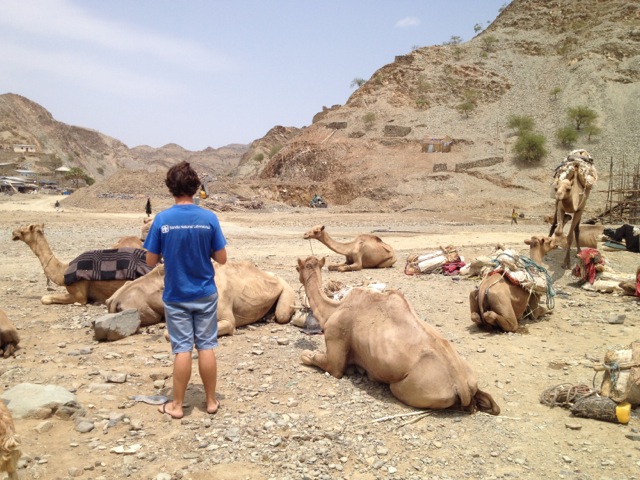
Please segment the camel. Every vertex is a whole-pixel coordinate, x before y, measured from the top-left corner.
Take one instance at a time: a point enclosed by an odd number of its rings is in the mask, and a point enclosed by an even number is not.
[[[628,295],[640,297],[640,266],[638,266],[634,280],[620,282],[618,286],[623,291],[625,295]]]
[[[126,236],[119,239],[111,248],[115,249],[122,248],[127,248],[125,247],[141,249],[143,248],[143,244],[142,240],[138,237],[134,236]]]
[[[534,290],[530,291],[522,286],[512,283],[499,274],[486,274],[477,288],[470,293],[469,300],[470,304],[471,320],[481,327],[489,326],[508,332],[516,332],[519,326],[518,322],[522,320],[525,312],[529,310],[528,316],[535,320],[549,311],[540,304],[540,294]],[[547,237],[534,237],[525,241],[530,247],[529,257],[536,265],[540,266],[543,258],[549,251],[557,247],[555,239]]]
[[[575,235],[577,253],[580,253],[580,221],[591,190],[597,179],[597,175],[591,155],[585,150],[573,150],[556,170],[554,182],[555,194],[555,211],[549,234],[550,238],[555,231],[557,236],[562,236],[567,214],[572,213],[571,223],[567,236],[567,244],[565,256],[562,266],[565,270],[571,268],[570,251]],[[558,222],[560,227],[557,233]]]
[[[357,236],[354,240],[344,243],[337,242],[328,235],[323,225],[317,225],[303,235],[303,239],[316,239],[335,252],[345,256],[347,260],[342,264],[335,264],[327,266],[329,270],[342,272],[349,271],[358,271],[364,268],[385,268],[392,267],[397,260],[393,248],[384,242],[377,236],[369,234],[362,234]]]
[[[4,311],[0,309],[0,352],[4,358],[12,356],[17,349],[20,339],[17,330]]]
[[[145,241],[152,224],[153,220],[153,218],[144,218],[143,221],[143,225],[141,228],[141,232],[140,239],[143,243]]]
[[[598,243],[603,241],[604,229],[604,225],[600,224],[582,224],[579,228],[580,233],[579,237],[576,237],[576,243],[581,248],[598,248]],[[556,242],[560,248],[568,248],[568,238],[564,235],[558,235],[556,231],[555,237]]]
[[[117,291],[128,280],[82,280],[66,285],[64,281],[65,273],[71,263],[61,261],[53,254],[44,234],[44,224],[33,224],[14,230],[12,234],[14,241],[21,240],[25,242],[37,256],[43,267],[46,278],[58,285],[66,287],[67,293],[41,296],[41,302],[46,305],[53,304],[72,304],[76,303],[84,305],[90,302],[103,303]]]
[[[18,462],[22,454],[20,450],[20,442],[15,430],[15,426],[13,418],[9,409],[4,402],[0,399],[0,473],[6,472],[8,480],[18,480],[19,476],[17,472],[18,468]]]
[[[407,405],[418,408],[441,409],[457,407],[473,413],[479,409],[498,416],[500,408],[489,394],[479,389],[475,376],[468,365],[459,355],[448,341],[441,336],[435,328],[420,319],[401,291],[389,291],[380,293],[368,288],[354,287],[342,301],[331,300],[324,292],[322,285],[322,269],[326,261],[312,256],[304,260],[298,259],[297,269],[314,315],[324,331],[326,353],[305,350],[301,355],[302,364],[318,367],[338,379],[342,378],[347,365],[355,365],[365,369],[370,380],[389,384],[392,394],[399,400]]]
[[[289,284],[275,274],[261,270],[247,260],[243,262],[228,262],[223,265],[215,263],[215,282],[219,293],[218,306],[218,335],[233,335],[236,328],[257,322],[271,311],[275,309],[275,321],[281,324],[289,323],[294,312],[295,292]],[[106,302],[109,312],[114,313],[129,309],[138,309],[142,327],[164,322],[164,305],[162,299],[162,293],[164,286],[164,265],[159,265],[150,273],[126,284],[111,296]]]

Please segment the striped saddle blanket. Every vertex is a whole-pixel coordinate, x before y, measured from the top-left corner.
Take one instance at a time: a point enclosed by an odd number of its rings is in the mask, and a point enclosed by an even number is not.
[[[149,273],[151,269],[146,262],[146,250],[128,247],[127,248],[96,250],[88,251],[72,260],[64,275],[64,284],[68,285],[83,280],[98,281],[121,280],[133,280]]]

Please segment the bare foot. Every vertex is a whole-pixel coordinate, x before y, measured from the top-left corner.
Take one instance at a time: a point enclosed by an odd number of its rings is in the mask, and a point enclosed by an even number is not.
[[[167,402],[158,408],[158,411],[163,414],[167,414],[173,419],[179,419],[183,418],[184,415],[181,408],[179,410],[173,408],[173,402]]]

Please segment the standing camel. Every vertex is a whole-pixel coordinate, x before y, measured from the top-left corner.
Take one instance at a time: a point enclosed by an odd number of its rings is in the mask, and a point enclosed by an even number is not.
[[[316,239],[335,252],[344,255],[346,259],[344,264],[333,264],[328,266],[328,270],[336,270],[341,272],[350,271],[358,271],[364,268],[385,268],[393,266],[397,259],[393,248],[384,242],[377,236],[369,234],[362,234],[357,236],[354,240],[344,243],[338,242],[331,238],[325,230],[324,225],[317,225],[303,235],[303,239]]]
[[[592,156],[585,150],[574,150],[566,158],[561,165],[557,167],[554,178],[555,198],[555,212],[549,235],[552,236],[555,231],[557,236],[562,236],[567,214],[572,214],[571,223],[567,236],[567,246],[562,268],[567,269],[571,268],[570,251],[575,235],[577,253],[580,253],[580,221],[591,190],[597,179],[597,172],[594,166]],[[560,227],[557,232],[558,221]]]
[[[78,303],[84,305],[91,301],[104,304],[106,300],[114,294],[120,287],[126,283],[127,279],[101,280],[81,280],[65,285],[65,275],[71,263],[60,261],[53,253],[44,234],[44,224],[32,224],[13,231],[12,236],[13,241],[22,240],[27,244],[39,259],[47,279],[58,285],[66,287],[67,292],[63,294],[44,295],[41,299],[42,304],[71,304]],[[129,252],[129,257],[133,257],[133,253],[138,250],[129,248],[130,249],[119,249]]]

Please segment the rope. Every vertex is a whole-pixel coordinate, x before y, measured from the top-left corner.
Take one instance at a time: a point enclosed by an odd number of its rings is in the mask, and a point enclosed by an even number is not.
[[[560,384],[549,388],[548,388],[543,391],[540,397],[540,403],[551,407],[560,406],[568,408],[583,398],[596,394],[597,390],[593,389],[587,385],[581,384],[576,385],[568,384]]]
[[[546,284],[546,304],[548,309],[551,310],[555,307],[555,291],[552,284],[553,283],[551,277],[546,269],[536,263],[530,258],[524,255],[521,255],[517,258],[510,254],[506,253],[502,253],[492,260],[492,266],[496,268],[500,267],[503,263],[498,259],[502,256],[508,257],[512,260],[514,264],[521,268],[525,273],[530,281],[535,285],[535,277],[534,273],[542,274],[544,276]],[[529,290],[529,295],[531,296],[533,289]]]

